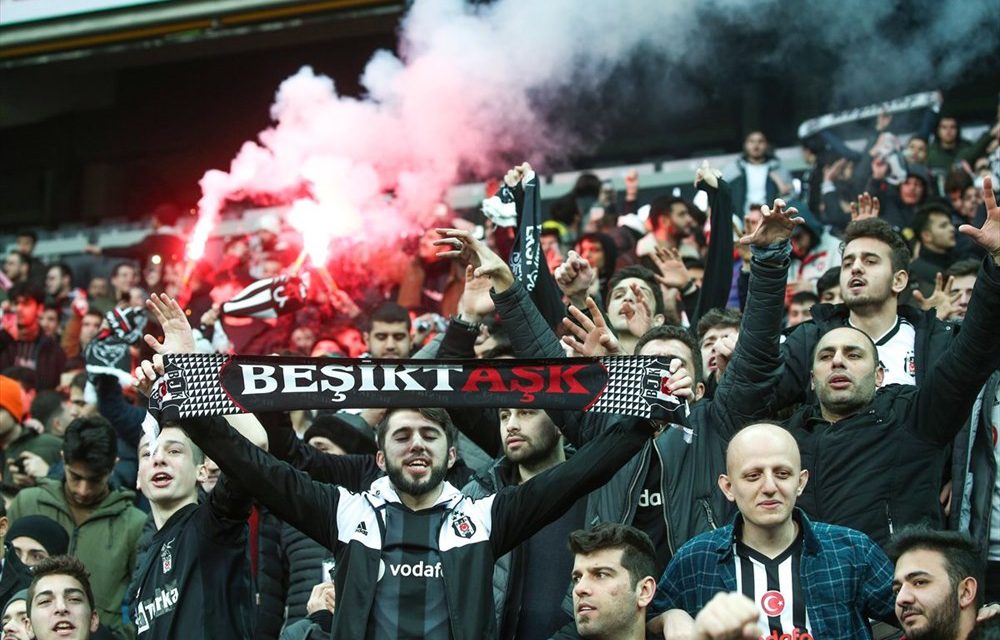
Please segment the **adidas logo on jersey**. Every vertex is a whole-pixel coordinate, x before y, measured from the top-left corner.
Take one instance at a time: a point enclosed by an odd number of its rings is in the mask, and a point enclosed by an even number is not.
[[[362,535],[367,536],[368,532],[366,526],[364,522],[360,522],[356,528],[354,533],[359,533]]]

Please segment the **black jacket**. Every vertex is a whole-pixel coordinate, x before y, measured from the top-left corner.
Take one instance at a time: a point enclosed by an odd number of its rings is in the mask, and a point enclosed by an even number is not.
[[[966,421],[981,387],[1000,364],[1000,342],[994,333],[1000,312],[1000,269],[989,259],[979,273],[962,329],[932,367],[926,367],[917,385],[889,385],[878,390],[872,402],[859,412],[832,425],[821,418],[817,404],[805,405],[785,424],[799,442],[803,468],[810,470],[810,480],[798,504],[815,520],[849,527],[862,531],[884,546],[895,529],[908,524],[925,523],[940,529],[945,522],[938,502],[942,473],[948,458],[947,448]]]
[[[848,325],[850,313],[845,304],[833,305],[823,303],[812,306],[812,319],[796,326],[782,346],[782,359],[785,365],[774,401],[773,409],[778,410],[814,397],[810,387],[813,352],[821,336],[831,329]],[[921,386],[932,366],[949,347],[956,334],[954,325],[937,319],[934,310],[925,311],[906,305],[899,305],[897,314],[914,326],[914,354],[916,373],[916,385]]]
[[[172,515],[153,536],[151,543],[139,561],[129,592],[129,610],[140,640],[162,639],[166,640],[203,638],[243,640],[254,637],[254,591],[247,548],[250,501],[234,491],[228,479],[223,476],[203,504],[188,505]]]
[[[281,533],[283,523],[264,507],[258,507],[257,546],[257,566],[256,581],[257,591],[256,640],[277,640],[284,621],[284,595],[285,591],[284,574],[279,553]]]
[[[0,613],[4,610],[9,600],[19,591],[28,587],[32,578],[31,570],[21,562],[8,541],[5,545],[5,551],[2,570],[0,570]]]
[[[652,429],[645,421],[631,421],[620,429],[610,430],[571,459],[518,486],[505,488],[483,500],[469,499],[447,482],[436,506],[443,508],[438,541],[452,636],[456,640],[477,640],[496,637],[491,578],[494,561],[566,511],[576,499],[597,487],[649,439]],[[198,418],[181,422],[192,438],[219,466],[221,470],[277,515],[322,544],[336,550],[337,605],[333,622],[334,638],[364,638],[373,604],[379,573],[385,505],[400,501],[388,478],[379,478],[365,493],[355,493],[333,485],[311,481],[310,477],[253,446],[220,418]]]
[[[754,261],[750,295],[762,311],[744,315],[739,343],[729,368],[739,375],[725,375],[713,399],[695,403],[688,418],[691,433],[672,427],[644,446],[641,452],[630,460],[588,502],[588,521],[607,521],[631,524],[635,516],[643,483],[653,455],[658,455],[664,499],[664,515],[670,556],[691,537],[725,524],[732,514],[732,506],[717,487],[717,477],[725,468],[725,447],[731,435],[748,421],[762,417],[776,377],[778,340],[783,311],[782,307],[788,263],[781,267],[766,266]],[[494,296],[497,309],[509,331],[515,355],[519,357],[560,357],[562,351],[557,338],[548,328],[519,284]],[[610,415],[549,411],[550,415],[572,445],[581,446],[617,422],[619,418]],[[770,361],[763,361],[763,354],[775,352]]]
[[[988,558],[992,511],[992,501],[995,488],[997,468],[991,424],[991,413],[994,400],[1000,387],[1000,370],[996,370],[990,377],[977,398],[969,419],[954,441],[952,457],[952,500],[949,518],[949,528],[970,533],[981,552],[984,566]]]
[[[284,598],[284,628],[307,617],[306,606],[314,586],[321,582],[324,559],[332,556],[333,552],[290,525],[283,522],[280,534],[280,557],[283,575],[282,583],[285,589]]]

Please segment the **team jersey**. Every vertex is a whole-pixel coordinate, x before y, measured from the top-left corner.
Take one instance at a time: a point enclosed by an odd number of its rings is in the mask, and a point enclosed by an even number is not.
[[[789,640],[793,639],[811,640],[809,621],[806,608],[805,593],[800,580],[800,564],[802,548],[802,535],[801,530],[794,542],[782,553],[771,559],[738,541],[734,543],[734,556],[737,590],[755,602],[762,614],[759,625],[762,640]]]

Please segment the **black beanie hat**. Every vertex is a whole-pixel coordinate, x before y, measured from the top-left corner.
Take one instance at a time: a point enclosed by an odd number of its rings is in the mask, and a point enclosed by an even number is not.
[[[69,536],[65,529],[55,521],[45,516],[37,515],[29,515],[20,518],[13,522],[9,529],[6,537],[9,541],[19,537],[28,537],[34,539],[46,549],[50,556],[63,555],[67,553],[69,542]]]
[[[349,454],[374,454],[377,449],[373,436],[364,434],[345,420],[335,415],[329,414],[323,414],[316,417],[304,434],[303,439],[307,444],[312,437],[325,437]]]

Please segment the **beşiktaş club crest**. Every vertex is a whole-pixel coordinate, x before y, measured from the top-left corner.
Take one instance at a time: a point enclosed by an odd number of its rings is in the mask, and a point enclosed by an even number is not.
[[[671,374],[669,366],[673,358],[658,358],[652,363],[647,365],[642,381],[642,397],[650,407],[651,417],[657,420],[664,420],[674,424],[682,425],[686,424],[687,404],[671,393],[668,382]]]
[[[172,552],[171,547],[174,541],[174,538],[161,547],[161,552],[162,572],[166,574],[172,571]]]
[[[455,534],[461,538],[470,539],[476,532],[476,528],[472,520],[469,516],[457,514],[452,516],[451,521],[451,525]]]
[[[168,407],[178,407],[183,405],[188,398],[187,382],[184,370],[174,364],[167,363],[165,367],[165,373],[156,382],[150,394],[150,405],[162,409]]]

